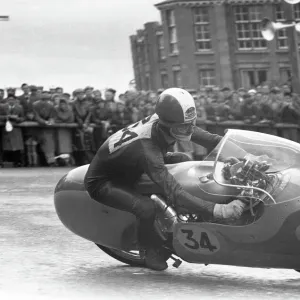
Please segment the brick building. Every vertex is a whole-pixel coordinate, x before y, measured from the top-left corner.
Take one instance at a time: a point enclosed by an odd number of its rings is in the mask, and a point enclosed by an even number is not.
[[[155,90],[174,86],[197,90],[201,87],[210,85],[227,86],[233,88],[244,87],[249,88],[267,82],[285,83],[290,75],[289,61],[287,47],[287,35],[286,30],[279,30],[273,42],[266,42],[263,38],[260,31],[260,22],[265,16],[274,21],[285,21],[285,13],[283,9],[283,0],[168,0],[155,5],[161,14],[161,24],[154,22],[145,23],[143,30],[138,30],[136,35],[130,37],[135,79],[138,89]],[[300,4],[294,6],[295,19],[300,21]]]

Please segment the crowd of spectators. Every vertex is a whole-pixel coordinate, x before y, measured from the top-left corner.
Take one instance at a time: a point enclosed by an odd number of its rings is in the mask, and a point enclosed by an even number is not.
[[[2,123],[0,141],[0,164],[3,165],[3,161],[11,161],[16,167],[20,166],[57,165],[61,154],[68,154],[68,163],[79,165],[89,163],[100,145],[105,141],[110,134],[153,113],[157,99],[162,90],[148,92],[144,91],[129,90],[117,97],[115,89],[107,89],[104,93],[89,86],[83,89],[77,89],[71,94],[64,92],[63,88],[59,87],[47,90],[42,87],[25,84],[21,84],[22,95],[17,97],[15,88],[0,89],[0,125]],[[241,88],[233,92],[228,86],[221,89],[216,87],[203,88],[198,91],[190,91],[195,100],[198,114],[198,122],[202,123],[207,120],[215,122],[232,121],[236,120],[248,123],[299,123],[300,109],[300,98],[291,92],[290,86],[274,87],[263,85],[250,90]],[[75,124],[79,125],[71,130],[62,126],[59,130],[55,130],[53,125],[58,124]],[[25,123],[29,126],[18,127],[16,123]],[[37,122],[38,126],[31,126],[32,122]]]

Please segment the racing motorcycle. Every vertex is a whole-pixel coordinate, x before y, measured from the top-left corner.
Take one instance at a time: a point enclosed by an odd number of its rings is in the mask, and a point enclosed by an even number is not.
[[[204,215],[197,215],[187,212],[177,212],[175,208],[167,206],[159,187],[144,174],[136,185],[136,191],[152,198],[158,208],[155,226],[163,241],[164,247],[174,261],[173,266],[178,267],[182,261],[201,264],[218,264],[251,267],[272,268],[282,268],[300,270],[300,144],[275,136],[249,131],[229,129],[217,147],[202,161],[190,161],[166,166],[183,188],[191,194],[205,200],[224,204],[236,199],[244,201],[247,206],[241,217],[237,220],[220,221]],[[83,179],[89,165],[85,165],[72,170],[60,179],[55,189],[54,200],[57,215],[66,228],[77,235],[94,243],[108,255],[126,264],[142,267],[145,265],[143,255],[138,251],[137,234],[138,220],[130,213],[118,210],[99,203],[90,198],[84,187]]]

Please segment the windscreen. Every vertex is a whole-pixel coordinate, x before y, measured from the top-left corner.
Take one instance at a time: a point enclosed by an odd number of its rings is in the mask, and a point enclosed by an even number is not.
[[[283,171],[292,167],[300,167],[300,144],[279,137],[256,132],[240,130],[228,130],[221,142],[217,146],[208,156],[206,160],[214,160],[214,166],[213,177],[217,185],[224,186],[224,192],[228,191],[228,187],[234,187],[237,193],[231,197],[240,198],[254,199],[268,203],[274,203],[275,200],[272,194],[277,186],[282,186],[282,178],[278,174]]]

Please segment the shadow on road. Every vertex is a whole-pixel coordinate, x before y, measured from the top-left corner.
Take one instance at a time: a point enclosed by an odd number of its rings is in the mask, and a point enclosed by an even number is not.
[[[283,290],[287,293],[299,294],[300,278],[300,273],[299,278],[265,278],[262,280],[259,278],[255,278],[244,273],[242,277],[238,277],[239,273],[230,274],[222,270],[220,271],[214,266],[216,273],[209,269],[206,272],[205,267],[197,266],[191,270],[190,264],[187,269],[186,265],[178,269],[170,268],[164,272],[157,272],[146,269],[120,265],[107,267],[84,267],[74,270],[69,274],[65,274],[65,280],[71,283],[72,281],[76,282],[83,280],[95,286],[104,285],[108,288],[125,287],[135,286],[142,289],[153,286],[157,289],[166,288],[174,289],[177,291],[184,290],[186,293],[188,290],[201,291],[221,290],[226,288],[226,290],[257,291],[266,291],[279,292]]]

